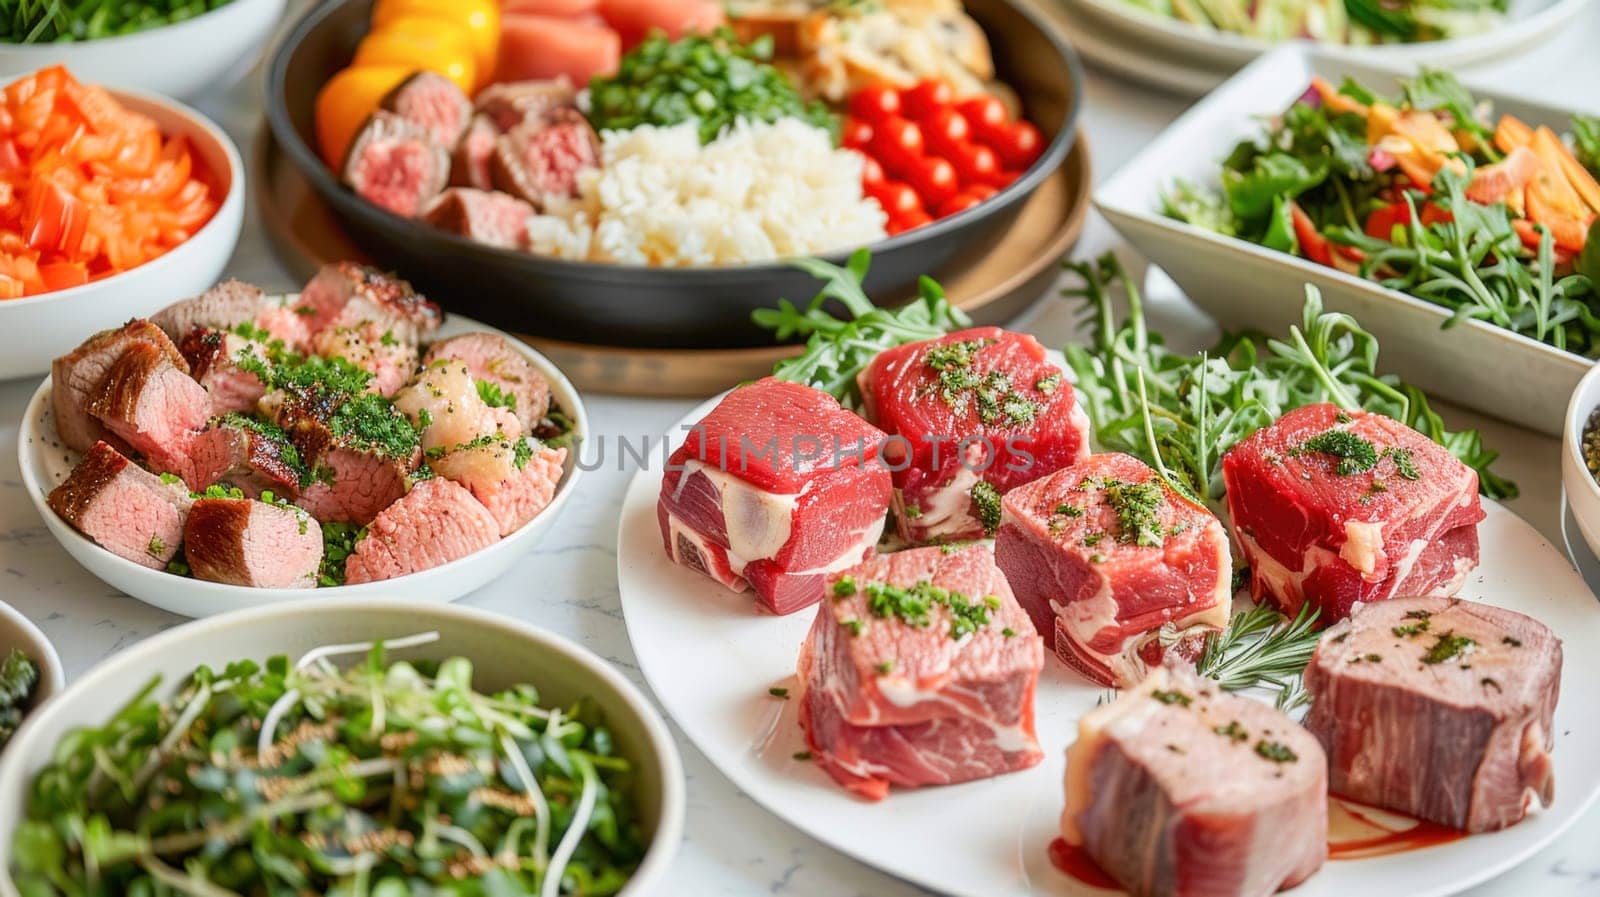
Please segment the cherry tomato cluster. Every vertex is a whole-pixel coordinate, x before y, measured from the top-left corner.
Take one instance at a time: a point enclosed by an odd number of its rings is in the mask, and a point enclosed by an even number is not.
[[[880,84],[863,88],[850,97],[849,114],[842,132],[842,144],[866,156],[862,179],[865,193],[878,200],[889,215],[888,232],[897,234],[975,206],[1015,180],[1043,151],[1043,138],[1037,127],[1024,120],[1013,120],[1001,99],[987,95],[957,102],[951,86],[941,81],[924,81],[904,91]]]

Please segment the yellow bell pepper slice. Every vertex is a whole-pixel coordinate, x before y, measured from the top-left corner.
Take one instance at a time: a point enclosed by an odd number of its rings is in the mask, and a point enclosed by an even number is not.
[[[365,122],[387,94],[419,68],[412,65],[358,65],[346,68],[329,79],[316,96],[314,117],[318,144],[323,158],[334,171],[340,170],[350,145]]]
[[[371,21],[374,30],[380,30],[393,22],[403,18],[434,19],[451,23],[464,29],[468,34],[473,49],[479,81],[484,81],[495,71],[501,33],[501,10],[496,0],[378,0],[373,9]]]
[[[452,80],[470,97],[478,86],[478,72],[470,40],[464,28],[434,19],[399,18],[368,34],[358,45],[354,60],[354,65],[407,65],[413,68],[436,72]]]

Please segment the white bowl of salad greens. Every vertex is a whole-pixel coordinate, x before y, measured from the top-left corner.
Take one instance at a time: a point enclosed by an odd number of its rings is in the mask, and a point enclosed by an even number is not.
[[[1328,309],[1353,315],[1382,342],[1392,371],[1437,396],[1552,435],[1560,434],[1568,396],[1600,352],[1600,288],[1590,275],[1600,270],[1600,240],[1586,239],[1600,212],[1600,120],[1515,96],[1466,86],[1448,74],[1352,61],[1287,46],[1264,56],[1185,114],[1098,189],[1094,203],[1137,248],[1176,280],[1193,300],[1229,327],[1247,327],[1281,316],[1280,296],[1296,294],[1307,282],[1320,288]]]
[[[0,874],[0,895],[135,894],[538,895],[641,895],[662,876],[681,838],[685,789],[679,756],[663,721],[636,687],[604,661],[563,638],[485,611],[380,600],[347,600],[272,607],[190,623],[137,644],[103,662],[30,718],[0,762],[0,841],[9,860]]]
[[[288,0],[21,0],[0,7],[0,73],[20,74],[60,63],[84,80],[114,88],[143,89],[183,100],[227,88],[250,69],[281,19]]]

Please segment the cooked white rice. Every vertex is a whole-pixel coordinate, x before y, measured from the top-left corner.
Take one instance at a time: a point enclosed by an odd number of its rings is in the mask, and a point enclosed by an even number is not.
[[[876,201],[864,196],[861,186],[862,158],[854,152],[834,148],[827,132],[792,118],[772,123],[741,123],[702,148],[693,122],[665,128],[649,126],[602,133],[602,166],[579,177],[580,197],[528,220],[530,251],[568,259],[676,267],[730,265],[817,254],[861,246],[885,237],[886,215]]]

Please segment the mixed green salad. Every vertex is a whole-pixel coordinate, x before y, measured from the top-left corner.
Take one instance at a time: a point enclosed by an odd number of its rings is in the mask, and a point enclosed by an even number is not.
[[[1134,6],[1163,17],[1273,43],[1296,39],[1355,46],[1436,41],[1484,33],[1504,23],[1509,0],[1126,0]]]
[[[7,0],[0,8],[0,42],[19,43],[43,43],[93,40],[129,34],[173,24],[193,18],[228,4],[232,0]]]
[[[472,664],[460,656],[439,662],[389,662],[382,643],[319,647],[292,664],[284,657],[198,668],[174,697],[158,697],[159,680],[151,682],[105,725],[70,731],[33,782],[26,819],[15,834],[9,862],[23,897],[158,897],[162,895],[299,897],[310,893],[344,897],[613,895],[626,884],[648,845],[630,793],[631,763],[619,755],[596,707],[588,700],[566,709],[547,708],[530,684],[488,694],[474,690]],[[388,641],[388,648],[415,647],[438,639],[435,632]],[[365,661],[342,671],[329,658],[365,654]]]
[[[32,702],[40,680],[39,667],[23,650],[12,648],[0,663],[0,749],[4,748],[20,726]]]
[[[1426,71],[1403,83],[1400,97],[1382,97],[1349,80],[1337,86],[1317,78],[1300,101],[1267,123],[1261,139],[1241,142],[1222,163],[1219,190],[1179,181],[1163,194],[1165,215],[1356,274],[1451,310],[1448,326],[1466,318],[1484,321],[1574,353],[1600,358],[1600,240],[1592,239],[1600,212],[1600,118],[1574,115],[1566,138],[1548,126],[1534,126],[1508,114],[1495,117],[1448,73]]]

